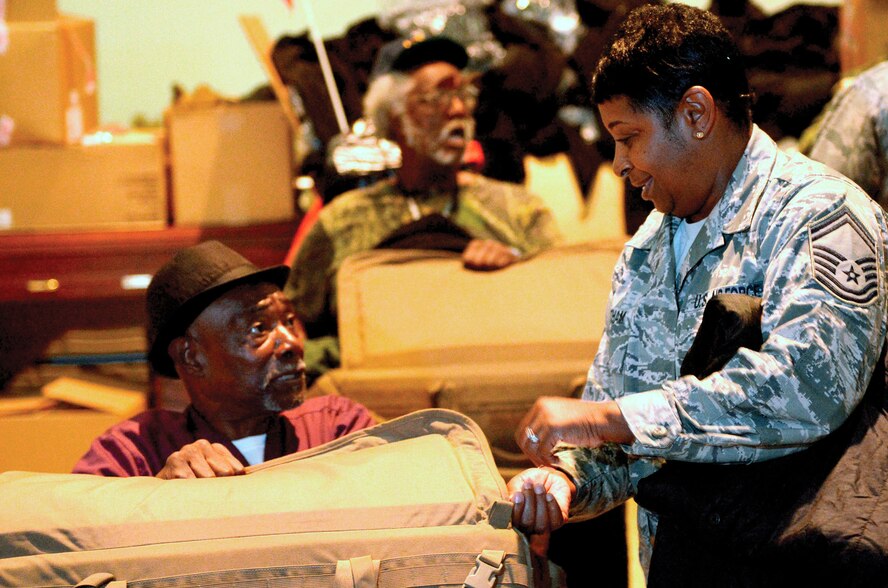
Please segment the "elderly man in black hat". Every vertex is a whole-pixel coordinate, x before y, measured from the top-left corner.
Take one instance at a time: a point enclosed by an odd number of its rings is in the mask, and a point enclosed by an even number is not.
[[[462,169],[463,156],[474,135],[474,112],[479,92],[467,67],[470,59],[462,45],[443,37],[433,37],[418,42],[404,41],[390,58],[388,51],[380,52],[381,61],[387,61],[370,85],[364,100],[364,116],[374,125],[377,135],[399,144],[402,164],[393,177],[339,195],[324,208],[299,248],[285,292],[292,299],[312,343],[322,337],[337,335],[335,279],[341,262],[351,254],[381,247],[404,247],[418,249],[442,249],[461,252],[465,267],[476,270],[497,270],[558,243],[561,237],[549,208],[519,185],[493,180]]]
[[[116,425],[97,438],[72,471],[110,476],[154,476],[162,478],[201,478],[242,474],[244,467],[324,443],[374,423],[367,409],[345,398],[329,396],[302,400],[305,386],[302,330],[292,305],[281,290],[290,270],[285,265],[261,269],[218,241],[209,241],[179,251],[152,279],[147,292],[149,363],[158,374],[181,379],[191,401],[184,413],[154,408]]]

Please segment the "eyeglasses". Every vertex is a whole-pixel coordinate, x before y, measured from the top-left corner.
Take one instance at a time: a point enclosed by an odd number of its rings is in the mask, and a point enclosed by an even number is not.
[[[466,84],[453,88],[448,88],[434,89],[429,91],[416,94],[415,98],[420,104],[424,105],[437,107],[443,109],[448,108],[452,103],[454,98],[458,98],[468,109],[473,109],[477,105],[479,93],[479,89],[475,86],[470,84]]]

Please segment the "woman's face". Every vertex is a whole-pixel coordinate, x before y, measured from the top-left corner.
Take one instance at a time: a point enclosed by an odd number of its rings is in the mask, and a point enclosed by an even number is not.
[[[681,116],[677,114],[671,128],[667,129],[656,114],[633,109],[626,97],[618,97],[598,105],[605,127],[616,141],[613,166],[616,173],[627,178],[633,186],[642,188],[642,199],[652,202],[658,212],[696,221],[706,205],[708,195],[706,175],[701,168],[699,147],[685,137],[690,131],[682,128]],[[705,210],[702,219],[710,210]]]

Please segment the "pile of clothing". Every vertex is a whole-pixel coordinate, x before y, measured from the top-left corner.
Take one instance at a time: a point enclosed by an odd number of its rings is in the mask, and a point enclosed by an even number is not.
[[[583,193],[588,195],[599,166],[613,157],[613,142],[601,128],[596,110],[590,107],[588,85],[603,46],[630,11],[653,0],[577,0],[545,3],[534,0],[432,0],[407,4],[412,12],[398,6],[352,25],[342,36],[324,40],[347,118],[351,124],[361,116],[361,101],[381,50],[389,43],[419,32],[450,35],[467,44],[472,61],[469,65],[481,72],[481,93],[477,110],[477,138],[483,149],[483,175],[516,183],[524,180],[523,156],[568,152]],[[828,101],[840,75],[838,52],[838,6],[798,4],[770,16],[747,0],[714,0],[710,10],[719,15],[744,50],[751,83],[756,92],[755,121],[774,138],[799,137]],[[354,186],[354,182],[330,177],[326,151],[331,141],[340,133],[313,44],[307,33],[279,38],[271,56],[282,78],[294,93],[305,120],[309,121],[313,139],[309,157],[302,163],[303,170],[319,179],[319,189],[327,200]],[[628,190],[627,213],[641,221],[650,209]]]

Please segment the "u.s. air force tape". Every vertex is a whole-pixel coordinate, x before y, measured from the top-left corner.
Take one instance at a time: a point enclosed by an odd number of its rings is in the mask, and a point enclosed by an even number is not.
[[[878,295],[879,277],[874,238],[857,218],[847,208],[843,206],[825,218],[809,225],[809,233],[814,277],[825,288],[839,298],[850,303],[865,305],[873,301]]]

